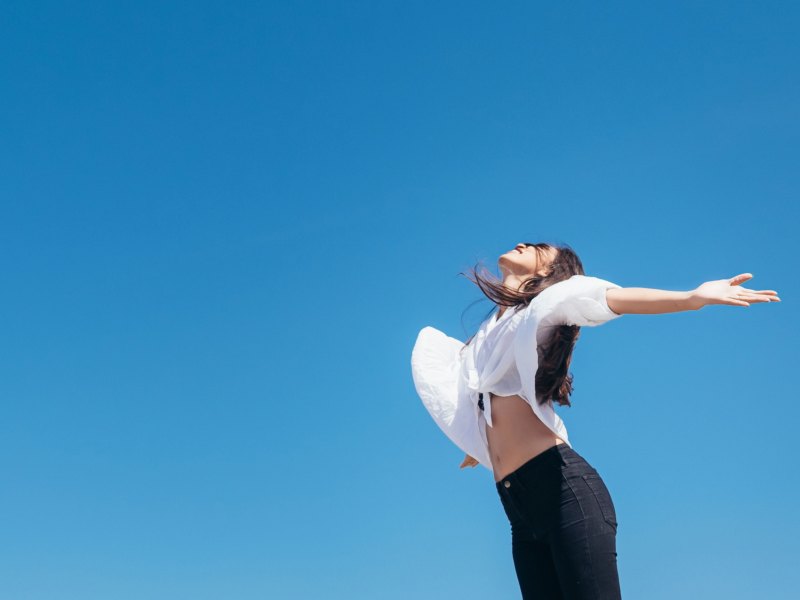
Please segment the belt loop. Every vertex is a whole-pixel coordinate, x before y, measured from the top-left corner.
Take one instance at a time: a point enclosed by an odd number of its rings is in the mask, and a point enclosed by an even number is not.
[[[558,444],[557,452],[559,456],[561,465],[567,467],[571,466],[571,463],[564,454],[563,450],[565,446],[569,446],[565,443],[561,443],[563,444]]]

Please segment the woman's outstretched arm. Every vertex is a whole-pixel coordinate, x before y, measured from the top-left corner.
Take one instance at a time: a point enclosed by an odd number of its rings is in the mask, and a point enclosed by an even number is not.
[[[721,304],[746,307],[753,303],[780,301],[775,290],[752,290],[739,285],[753,277],[752,273],[744,273],[731,278],[709,281],[690,291],[672,291],[649,288],[611,288],[606,291],[606,300],[610,309],[618,314],[659,314],[693,310],[697,310],[709,304]]]

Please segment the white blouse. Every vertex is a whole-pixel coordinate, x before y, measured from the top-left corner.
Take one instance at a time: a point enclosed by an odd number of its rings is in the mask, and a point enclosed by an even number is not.
[[[500,396],[518,395],[523,398],[546,426],[571,447],[565,426],[554,410],[552,400],[540,405],[535,396],[535,376],[538,366],[537,347],[547,342],[555,327],[560,325],[597,326],[620,316],[609,308],[606,299],[606,289],[621,287],[609,281],[585,275],[574,275],[543,290],[526,306],[508,307],[500,318],[497,310],[481,324],[478,331],[468,345],[428,325],[419,332],[411,357],[412,375],[417,392],[425,407],[443,432],[462,450],[488,469],[492,469],[485,426],[491,426],[491,393]],[[485,408],[481,410],[478,403],[481,398]]]

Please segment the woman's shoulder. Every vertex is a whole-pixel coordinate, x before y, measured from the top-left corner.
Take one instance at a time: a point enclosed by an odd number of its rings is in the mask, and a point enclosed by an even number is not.
[[[538,293],[525,308],[523,312],[536,314],[540,315],[557,304],[562,299],[569,296],[581,287],[583,275],[574,275],[566,279],[557,282],[550,285]]]
[[[561,299],[567,297],[584,294],[590,294],[599,288],[620,287],[615,284],[606,280],[594,276],[579,274],[575,274],[568,278],[555,283],[549,286],[537,295],[537,298],[550,299]]]
[[[615,283],[595,276],[576,274],[551,286],[541,294],[548,293],[543,302],[543,306],[550,320],[556,323],[583,326],[590,326],[599,325],[620,316],[609,309],[606,298],[607,289],[622,287]]]

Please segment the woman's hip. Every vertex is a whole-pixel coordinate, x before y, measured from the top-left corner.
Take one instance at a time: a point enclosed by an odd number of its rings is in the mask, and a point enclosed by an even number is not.
[[[616,533],[617,523],[615,508],[608,489],[597,470],[576,451],[566,444],[557,444],[536,456],[496,483],[497,491],[513,529],[526,532],[535,539],[546,539],[553,530],[565,529],[585,521],[590,528]]]

